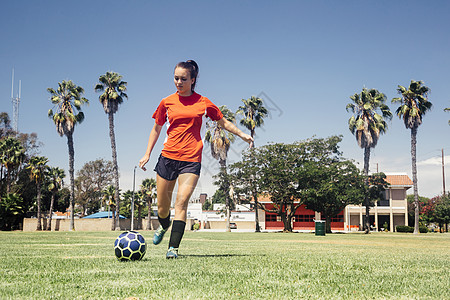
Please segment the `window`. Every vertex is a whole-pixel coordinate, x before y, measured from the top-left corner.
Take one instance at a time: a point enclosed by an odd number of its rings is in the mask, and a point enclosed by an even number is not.
[[[295,215],[294,218],[294,222],[313,222],[314,220],[314,215]]]
[[[266,218],[265,216],[266,222],[276,222],[277,220],[277,215],[271,214],[266,214]]]
[[[385,190],[383,194],[384,194],[384,200],[378,201],[377,204],[379,206],[389,206],[390,192],[390,190],[388,189],[386,190]]]
[[[343,222],[344,220],[343,215],[339,215],[335,217],[333,217],[331,218],[331,222]]]

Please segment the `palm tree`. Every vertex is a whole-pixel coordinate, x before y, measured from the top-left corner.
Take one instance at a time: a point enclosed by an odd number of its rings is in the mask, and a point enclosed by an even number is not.
[[[130,219],[132,220],[131,225],[132,223],[131,230],[138,230],[142,229],[142,210],[144,203],[143,195],[141,191],[135,192],[128,190],[122,194],[122,198],[121,207],[122,213],[125,211],[130,213]],[[136,218],[137,214],[137,223],[134,222]]]
[[[205,141],[210,143],[212,156],[219,161],[221,168],[226,168],[226,162],[227,156],[230,146],[235,140],[235,138],[233,134],[225,130],[217,122],[211,121],[207,121],[207,131],[205,137]],[[233,123],[236,123],[235,115],[232,111],[228,109],[226,105],[224,105],[219,107],[225,119]]]
[[[140,187],[140,190],[143,196],[143,197],[147,204],[148,210],[148,217],[147,230],[152,230],[151,218],[152,206],[152,202],[156,197],[156,191],[155,193],[156,185],[156,181],[154,178],[148,179],[149,178],[145,179],[144,179]]]
[[[114,186],[112,185],[110,185],[104,189],[102,193],[103,193],[103,199],[108,207],[108,218],[110,209],[112,212],[112,219],[115,219],[116,210],[115,209],[116,205],[115,198],[115,192],[116,190]]]
[[[84,114],[81,110],[81,106],[90,102],[81,95],[85,92],[83,88],[74,84],[71,80],[67,81],[64,80],[60,83],[58,83],[58,89],[48,88],[47,90],[51,95],[51,101],[57,111],[54,112],[52,108],[48,112],[48,116],[52,119],[56,126],[57,131],[60,136],[66,135],[69,154],[69,165],[70,187],[70,206],[71,218],[69,228],[70,231],[74,230],[74,154],[73,135],[75,126],[84,120]]]
[[[397,91],[402,97],[392,99],[392,103],[400,102],[400,105],[396,111],[396,113],[399,118],[403,118],[404,124],[406,128],[411,130],[411,147],[412,169],[414,192],[415,218],[414,234],[419,234],[419,200],[417,179],[416,156],[416,146],[417,140],[416,140],[418,128],[422,123],[422,119],[426,112],[427,112],[432,108],[432,103],[428,101],[427,97],[430,90],[429,88],[425,86],[423,81],[416,81],[412,80],[408,88],[399,85]]]
[[[144,194],[141,192],[143,191],[137,191],[139,192],[135,193],[134,200],[134,205],[137,206],[138,215],[137,222],[137,229],[142,229],[142,208],[143,208],[145,204],[144,199]]]
[[[255,134],[255,128],[264,125],[264,118],[268,115],[268,111],[263,105],[263,100],[260,98],[252,96],[252,97],[246,100],[242,99],[244,105],[239,107],[236,113],[245,116],[240,122],[245,127],[250,130],[251,136],[253,139]],[[259,220],[258,213],[258,200],[254,198],[255,204],[255,220],[256,232],[260,232]]]
[[[50,167],[48,170],[47,174],[47,178],[49,181],[48,190],[52,193],[51,200],[49,213],[49,217],[47,225],[47,230],[50,231],[51,229],[51,225],[53,208],[56,195],[56,194],[61,188],[63,184],[63,179],[65,178],[65,174],[64,170],[57,167]]]
[[[207,131],[205,137],[205,141],[209,142],[211,146],[211,153],[214,158],[218,160],[221,168],[220,173],[224,176],[221,178],[225,180],[223,186],[226,197],[227,221],[227,231],[231,231],[229,224],[230,224],[230,205],[231,207],[229,192],[229,181],[227,178],[227,169],[226,162],[231,143],[235,141],[235,138],[233,134],[223,129],[217,122],[213,121],[208,121],[207,126]],[[235,115],[232,111],[227,108],[228,107],[224,105],[219,107],[225,119],[233,123],[236,123]]]
[[[354,115],[348,120],[349,129],[355,137],[360,148],[364,149],[364,172],[366,184],[368,186],[368,180],[370,153],[370,149],[375,147],[381,134],[385,133],[387,129],[386,119],[392,119],[392,114],[388,106],[385,104],[386,100],[386,96],[375,89],[368,90],[364,87],[361,93],[350,96],[352,103],[347,104],[346,108],[347,112],[352,112]],[[369,199],[366,195],[365,200],[366,213],[365,228],[366,233],[370,233],[370,221],[369,223],[370,207]]]
[[[114,183],[116,194],[115,193],[116,213],[116,218],[112,222],[112,230],[115,230],[118,225],[119,219],[119,176],[117,158],[117,153],[114,129],[114,115],[118,110],[120,104],[123,103],[123,99],[128,97],[126,93],[125,94],[127,82],[122,81],[122,76],[114,72],[106,72],[106,74],[100,76],[99,81],[94,88],[96,92],[104,92],[98,97],[103,106],[105,112],[108,116],[109,124],[109,131],[111,143],[112,154],[114,173]]]
[[[41,217],[41,185],[44,179],[48,166],[47,167],[48,158],[41,156],[35,156],[31,157],[28,168],[30,171],[30,178],[36,182],[37,188],[37,230],[40,231],[42,230]]]
[[[6,190],[7,194],[10,193],[12,184],[13,178],[17,176],[20,170],[22,164],[25,160],[25,149],[22,145],[19,140],[13,137],[8,137],[0,141],[0,162],[3,170],[4,166],[6,170],[6,177],[5,175],[6,183]]]
[[[238,108],[236,114],[245,116],[240,121],[241,125],[245,126],[246,128],[250,130],[251,136],[254,139],[255,131],[255,127],[261,127],[264,123],[264,118],[268,115],[268,111],[263,105],[263,99],[256,97],[252,96],[248,100],[242,99],[243,105]]]

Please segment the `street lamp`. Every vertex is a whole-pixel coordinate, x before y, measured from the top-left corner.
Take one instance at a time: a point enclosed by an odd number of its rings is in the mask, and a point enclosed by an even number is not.
[[[135,165],[133,173],[133,189],[131,203],[131,230],[134,230],[134,201],[135,185],[136,167]]]

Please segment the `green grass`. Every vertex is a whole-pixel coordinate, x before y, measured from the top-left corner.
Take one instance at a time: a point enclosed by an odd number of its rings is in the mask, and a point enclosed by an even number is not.
[[[419,235],[375,233],[369,235],[357,234],[328,234],[324,236],[302,233],[234,233],[190,232],[185,233],[180,250],[181,257],[177,260],[165,260],[168,237],[158,246],[150,245],[143,260],[138,262],[118,262],[114,256],[113,243],[119,232],[35,232],[0,232],[0,299],[211,299],[369,299],[450,299],[450,234],[423,234]],[[152,232],[143,231],[144,238],[151,243]]]

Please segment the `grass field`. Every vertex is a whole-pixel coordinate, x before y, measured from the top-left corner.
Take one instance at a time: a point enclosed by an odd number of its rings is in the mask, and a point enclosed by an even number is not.
[[[138,262],[118,262],[114,256],[113,243],[119,232],[25,232],[0,232],[0,299],[226,299],[405,299],[450,299],[450,234],[423,234],[419,235],[375,233],[369,235],[357,234],[329,234],[322,236],[304,233],[239,233],[187,232],[182,242],[179,260],[165,260],[168,238],[159,246],[150,245],[143,260]],[[142,231],[146,240],[151,243],[152,232]]]

